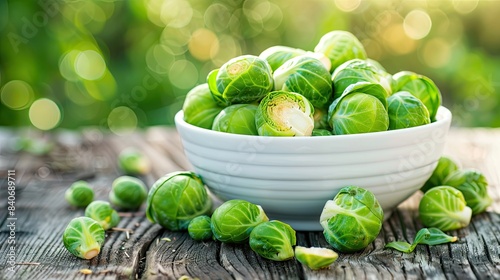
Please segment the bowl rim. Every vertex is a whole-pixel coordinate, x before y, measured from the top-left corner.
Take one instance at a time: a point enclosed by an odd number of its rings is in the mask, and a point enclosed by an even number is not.
[[[422,131],[432,130],[448,123],[451,123],[452,115],[451,111],[443,106],[439,106],[436,116],[436,121],[430,123],[425,125],[401,129],[375,132],[341,135],[336,135],[316,137],[289,137],[271,136],[249,135],[221,132],[199,127],[188,123],[184,119],[184,114],[183,110],[179,110],[174,116],[174,120],[176,127],[181,126],[186,129],[191,130],[197,133],[203,133],[208,136],[217,137],[223,137],[229,140],[239,141],[250,140],[268,140],[271,138],[279,143],[287,143],[291,141],[295,141],[299,143],[302,141],[316,141],[320,142],[326,139],[331,140],[335,139],[354,140],[369,140],[380,136],[395,137],[401,136],[410,133],[418,133]]]

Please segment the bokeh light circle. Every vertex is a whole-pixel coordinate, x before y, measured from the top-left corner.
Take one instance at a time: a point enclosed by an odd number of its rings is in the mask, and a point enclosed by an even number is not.
[[[216,34],[209,30],[204,28],[200,28],[193,32],[190,40],[188,44],[188,49],[192,56],[199,60],[204,61],[210,60],[212,58],[218,53],[219,49],[219,41]]]
[[[176,87],[180,89],[189,89],[195,86],[198,80],[199,73],[195,65],[191,62],[183,59],[184,60],[178,60],[173,63],[169,72],[169,79],[172,84]]]
[[[60,109],[58,105],[53,101],[44,97],[33,102],[29,110],[29,118],[32,124],[37,128],[41,130],[49,130],[54,128],[60,123],[62,114]]]
[[[106,64],[102,56],[97,52],[93,50],[86,50],[79,53],[76,58],[75,63],[75,70],[78,75],[82,78],[88,80],[97,80],[101,78],[104,74],[106,70]]]
[[[417,40],[424,38],[428,35],[430,31],[432,26],[432,22],[430,16],[424,11],[416,9],[408,13],[404,19],[404,23],[403,24],[405,33],[411,38]]]
[[[0,94],[0,99],[4,105],[13,110],[21,110],[26,108],[30,105],[34,98],[34,93],[32,88],[27,82],[20,80],[12,80],[5,84],[2,88]]]
[[[357,9],[360,5],[361,4],[361,0],[335,0],[335,4],[337,7],[339,9],[344,12],[351,12]]]
[[[138,122],[137,116],[133,110],[128,107],[124,106],[120,106],[113,109],[109,114],[107,120],[108,126],[110,130],[114,133],[118,135],[124,135],[129,133],[135,130],[137,126]]]

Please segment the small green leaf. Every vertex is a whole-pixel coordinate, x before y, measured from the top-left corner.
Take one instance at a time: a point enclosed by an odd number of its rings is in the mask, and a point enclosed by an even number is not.
[[[450,236],[446,234],[437,228],[423,228],[418,231],[412,244],[405,242],[397,241],[386,244],[385,248],[392,248],[405,253],[411,253],[418,244],[433,245],[437,245],[450,242],[454,242],[459,239],[455,236]]]
[[[386,244],[385,248],[392,248],[405,253],[409,253],[413,251],[414,247],[410,244],[406,242],[396,241]]]

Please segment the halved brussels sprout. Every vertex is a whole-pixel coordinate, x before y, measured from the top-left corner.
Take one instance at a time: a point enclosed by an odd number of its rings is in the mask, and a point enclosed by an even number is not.
[[[313,105],[303,96],[297,93],[282,91],[273,91],[268,94],[259,104],[255,117],[258,134],[264,136],[310,136],[314,127],[314,118],[313,120],[314,109]]]
[[[332,100],[332,83],[330,74],[321,61],[308,55],[302,55],[291,59],[286,62],[277,69],[275,71],[273,75],[274,81],[274,86],[275,90],[281,90],[298,93],[304,96],[316,107],[323,107]]]
[[[301,49],[284,46],[271,46],[262,52],[259,56],[259,58],[266,60],[269,64],[273,72],[274,71],[288,60],[297,56],[302,55],[307,52]]]
[[[421,190],[424,193],[428,190],[434,187],[444,185],[444,180],[452,173],[459,169],[458,165],[451,159],[444,156],[439,159],[438,163],[431,176],[425,183]]]
[[[472,209],[472,214],[475,215],[484,212],[488,206],[492,205],[492,199],[489,195],[487,191],[488,183],[484,175],[480,171],[469,169],[464,170],[459,170],[455,171],[448,176],[443,182],[444,185],[451,186],[459,190],[463,195],[467,205],[469,207]]]
[[[419,204],[419,215],[420,219],[425,226],[438,228],[443,231],[454,230],[465,227],[470,223],[472,212],[471,208],[467,206],[463,194],[458,190],[449,186],[438,186],[426,191]]]
[[[321,269],[326,268],[336,261],[338,258],[338,254],[334,251],[330,249],[326,248],[314,247],[309,247],[309,248],[301,246],[295,246],[295,256],[298,261],[313,270],[317,270]]]
[[[425,105],[417,98],[408,92],[404,91],[400,91],[395,93],[388,98],[387,97],[388,107],[389,125],[389,129],[392,130],[413,127],[428,124],[430,123],[429,113]]]
[[[413,72],[407,71],[402,71],[393,75],[394,83],[394,88],[395,92],[400,91],[407,91],[422,101],[428,109],[431,121],[434,121],[439,107],[441,104],[441,94],[438,88],[432,80],[425,76],[417,74]]]
[[[91,186],[86,182],[81,180],[73,183],[71,185],[65,192],[65,198],[68,203],[73,206],[78,207],[85,207],[93,201],[94,197],[94,192]]]
[[[112,208],[109,202],[105,201],[96,200],[91,203],[86,207],[85,212],[85,216],[90,218],[94,220],[101,225],[104,230],[107,230],[118,225],[120,218],[116,210]]]
[[[318,43],[314,48],[314,52],[324,53],[331,61],[331,72],[333,72],[338,66],[347,61],[356,58],[363,59],[367,58],[366,52],[363,46],[359,40],[351,33],[347,31],[336,30],[327,33],[321,37]]]
[[[212,224],[211,225],[213,234],[216,239],[222,242],[235,243],[240,243],[248,239],[253,229],[258,225],[269,220],[262,208],[259,206],[244,200],[235,199],[224,202],[223,204],[216,208],[211,217]]]
[[[143,153],[132,147],[128,147],[120,152],[118,156],[118,164],[121,169],[127,174],[132,175],[143,175],[149,173],[151,169],[151,163],[148,157],[143,154]]]
[[[184,120],[188,123],[202,128],[211,129],[214,120],[217,115],[224,107],[219,106],[214,99],[207,83],[205,83],[195,87],[188,92],[185,99],[182,109],[184,113]]]
[[[213,234],[212,235],[211,224],[211,219],[209,216],[205,215],[201,215],[201,216],[196,217],[191,220],[188,226],[188,233],[192,239],[199,241],[202,241],[207,240],[212,238]]]
[[[223,107],[237,103],[252,103],[260,100],[273,89],[273,85],[272,70],[267,61],[252,55],[245,55],[236,57],[223,64],[221,68],[211,71],[208,76],[208,84],[211,92],[216,102]]]
[[[328,200],[325,205],[320,217],[320,223],[324,230],[323,234],[328,243],[335,249],[341,252],[347,253],[359,251],[367,247],[378,235],[382,227],[384,216],[383,211],[379,203],[373,194],[369,191],[359,187],[353,186],[347,186],[340,190],[333,200]]]
[[[126,210],[137,210],[142,204],[146,199],[148,192],[147,188],[143,182],[137,178],[128,176],[120,176],[113,181],[110,193],[109,194],[109,199],[111,203],[121,209]]]
[[[79,217],[72,219],[65,229],[62,237],[65,248],[71,253],[77,257],[84,259],[91,259],[98,255],[105,240],[105,232],[103,228],[99,223],[92,219],[87,217]]]
[[[375,84],[364,82],[359,82],[348,87],[342,96],[333,101],[329,108],[328,115],[330,125],[333,129],[332,132],[336,135],[374,132],[381,131],[386,131],[389,127],[389,117],[386,109],[387,105],[384,90],[380,84]]]
[[[153,223],[157,223],[166,228],[174,231],[187,229],[190,222],[195,217],[209,213],[212,205],[212,201],[208,195],[203,182],[199,176],[193,172],[187,171],[169,173],[156,181],[150,189],[147,200],[146,217]]]
[[[364,82],[370,84],[379,84],[382,88],[384,97],[387,98],[392,93],[390,81],[389,82],[387,74],[381,70],[370,61],[358,59],[354,59],[346,62],[339,66],[332,74],[334,100],[344,94],[347,88],[357,83]]]
[[[258,134],[255,122],[255,114],[257,110],[257,105],[251,104],[237,104],[226,107],[222,110],[216,117],[213,123],[212,130],[236,134],[254,135],[258,135]]]
[[[249,242],[251,249],[262,257],[277,261],[284,261],[293,258],[294,254],[293,246],[296,246],[296,231],[289,225],[277,220],[267,221],[259,224],[250,232]]]

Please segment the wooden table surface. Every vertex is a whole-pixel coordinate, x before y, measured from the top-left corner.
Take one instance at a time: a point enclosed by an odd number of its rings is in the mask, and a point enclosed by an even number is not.
[[[105,243],[99,255],[91,260],[80,260],[64,249],[61,236],[70,219],[84,215],[84,210],[70,208],[64,199],[64,192],[71,183],[79,179],[87,180],[96,190],[96,198],[106,200],[112,181],[123,173],[117,168],[116,155],[124,148],[133,146],[141,150],[154,162],[152,172],[141,178],[150,186],[156,179],[169,172],[179,170],[189,170],[191,166],[184,156],[180,140],[174,128],[155,127],[126,136],[117,136],[92,128],[77,132],[61,131],[43,135],[31,132],[0,129],[0,222],[0,279],[218,279],[454,279],[500,279],[500,193],[500,129],[451,129],[444,153],[454,158],[465,168],[475,168],[483,172],[489,181],[489,192],[495,202],[487,212],[474,217],[467,228],[450,232],[460,238],[456,243],[434,246],[419,245],[413,253],[406,254],[383,248],[387,242],[398,240],[412,241],[417,230],[423,227],[418,219],[416,210],[422,193],[418,192],[403,203],[385,223],[379,237],[362,252],[342,255],[328,270],[312,271],[295,260],[280,262],[266,260],[253,253],[247,244],[233,245],[213,241],[195,242],[184,232],[171,232],[149,222],[144,215],[144,206],[137,213],[123,213],[118,227],[130,231],[108,231]],[[56,144],[50,153],[43,155],[11,151],[14,137],[24,134],[34,139],[48,139]],[[297,232],[297,245],[329,247],[321,232]],[[8,216],[7,176],[16,178],[15,216]],[[80,269],[91,269],[92,275],[81,274]],[[8,263],[14,254],[15,264]],[[14,220],[15,229],[8,228]],[[16,175],[9,174],[8,170],[14,170]],[[8,243],[15,239],[15,244]]]

